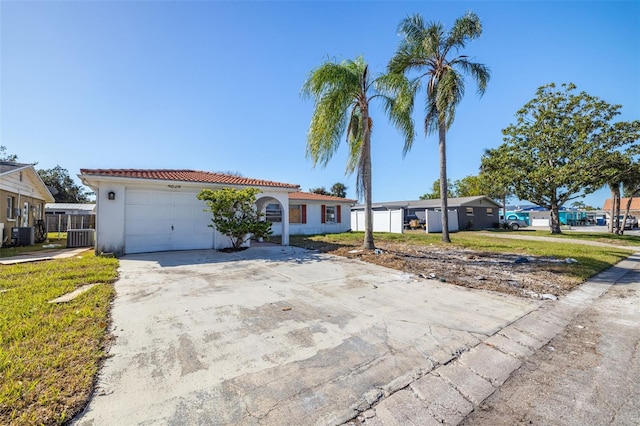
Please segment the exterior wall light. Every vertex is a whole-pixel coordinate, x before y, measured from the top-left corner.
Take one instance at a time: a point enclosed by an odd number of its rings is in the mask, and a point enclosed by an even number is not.
[[[115,200],[115,192],[111,191],[108,194],[108,199],[111,200]]]

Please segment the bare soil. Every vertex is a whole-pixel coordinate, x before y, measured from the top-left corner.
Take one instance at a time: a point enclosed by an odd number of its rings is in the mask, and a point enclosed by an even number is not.
[[[566,275],[569,266],[566,259],[536,256],[527,256],[505,253],[484,252],[452,247],[424,246],[405,244],[376,242],[378,249],[372,251],[348,246],[320,245],[313,247],[321,251],[349,258],[353,258],[414,274],[422,278],[436,280],[470,288],[490,290],[508,294],[540,299],[554,299],[567,293],[580,284],[580,279]]]

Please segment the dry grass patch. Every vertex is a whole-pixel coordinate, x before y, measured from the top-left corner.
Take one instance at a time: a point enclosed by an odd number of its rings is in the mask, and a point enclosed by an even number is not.
[[[114,293],[113,284],[117,276],[118,260],[98,257],[87,253],[76,258],[12,265],[0,266],[0,424],[63,424],[82,408],[88,400],[99,363],[105,353],[103,349],[107,331],[110,301]],[[51,305],[48,301],[90,283],[101,283],[70,302]]]
[[[459,232],[451,235],[452,244],[442,244],[440,234],[375,234],[375,242],[378,252],[362,250],[363,232],[309,236],[291,236],[290,244],[369,262],[414,274],[425,279],[432,279],[466,287],[496,291],[504,293],[537,298],[550,295],[559,297],[567,293],[590,277],[629,256],[633,250],[577,244],[571,241],[553,242],[498,238],[475,232]]]

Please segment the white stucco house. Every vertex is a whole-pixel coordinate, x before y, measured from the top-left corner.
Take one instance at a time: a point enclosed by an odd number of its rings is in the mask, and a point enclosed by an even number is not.
[[[356,200],[305,192],[294,192],[288,194],[289,204],[289,235],[308,235],[345,232],[351,230],[351,221],[350,208],[355,204]],[[282,211],[277,203],[266,204],[266,219],[272,222],[273,235],[282,235],[283,223]]]
[[[279,205],[282,217],[280,226],[283,246],[289,244],[289,194],[299,191],[298,185],[209,172],[189,170],[81,169],[79,176],[83,184],[91,188],[96,194],[97,219],[96,224],[96,252],[109,252],[118,255],[145,252],[215,248],[219,249],[229,247],[229,239],[209,226],[212,222],[210,212],[205,212],[206,204],[195,197],[203,189],[240,188],[255,187],[262,191],[257,197],[256,207],[264,211],[268,205]]]

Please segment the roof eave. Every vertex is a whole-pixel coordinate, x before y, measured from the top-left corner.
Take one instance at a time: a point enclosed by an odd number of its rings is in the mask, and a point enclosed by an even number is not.
[[[110,176],[99,174],[79,174],[78,176],[83,183],[93,189],[97,189],[98,183],[103,181],[115,183],[121,183],[142,182],[160,185],[175,185],[177,184],[192,187],[224,187],[245,188],[249,187],[264,188],[277,192],[299,192],[299,186],[274,186],[250,184],[232,183],[219,183],[171,179],[162,179],[137,177]]]

